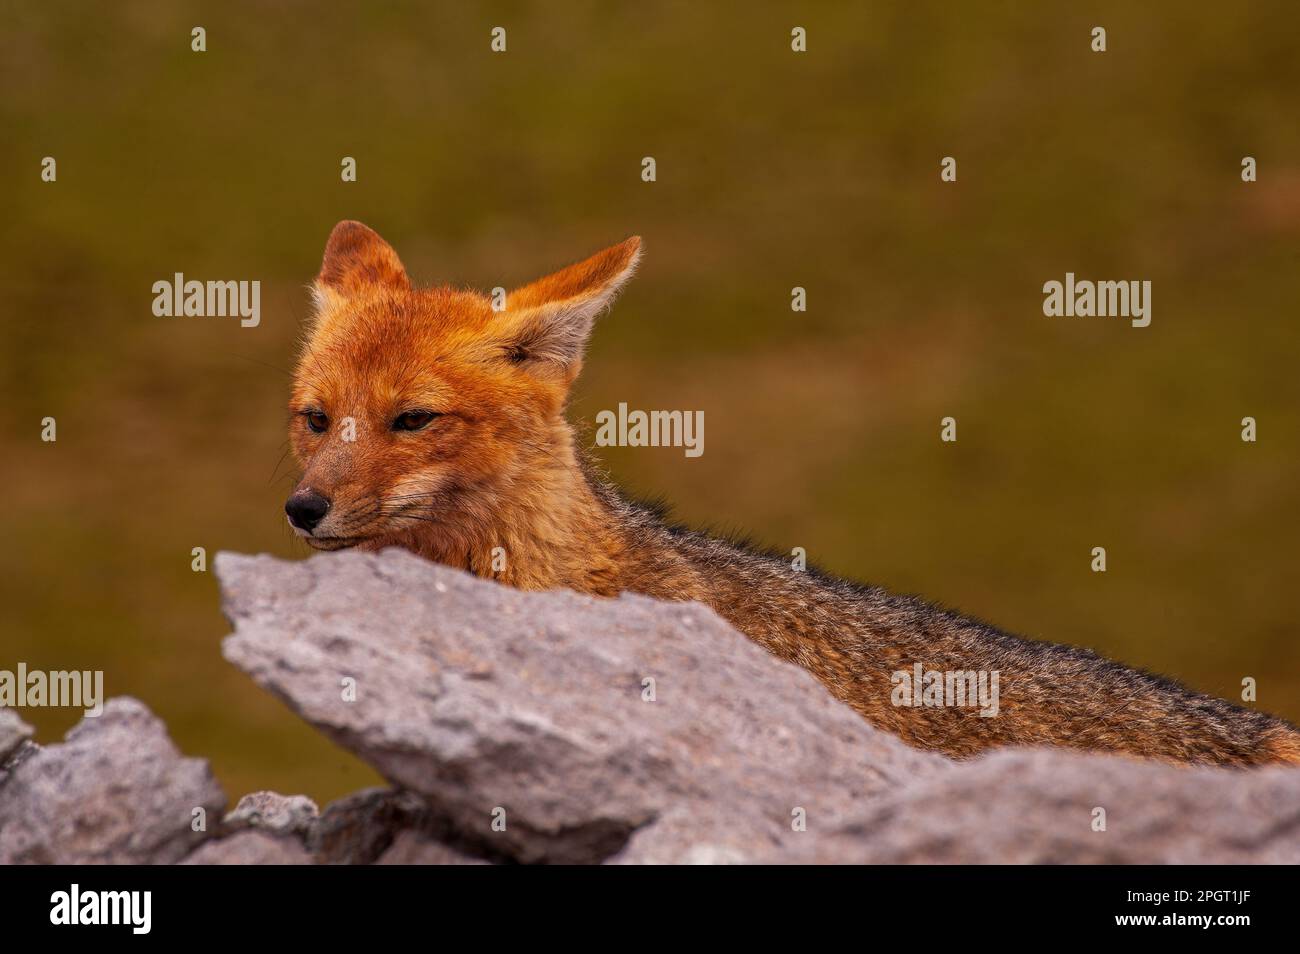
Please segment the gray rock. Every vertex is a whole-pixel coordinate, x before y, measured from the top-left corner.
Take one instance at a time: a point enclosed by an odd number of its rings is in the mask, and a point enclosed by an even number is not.
[[[255,829],[247,829],[223,838],[206,842],[180,863],[187,865],[247,865],[251,864],[304,865],[313,863],[313,859],[297,838],[290,836],[278,836]]]
[[[1182,767],[1058,749],[1003,750],[907,788],[874,805],[863,805],[862,817],[835,830],[833,853],[810,846],[791,860],[885,863],[1181,864],[1300,863],[1300,770],[1280,767],[1251,770]],[[1098,808],[1104,811],[1105,831],[1093,830]]]
[[[460,848],[446,843],[444,839],[456,840],[456,836],[444,818],[415,793],[393,789],[372,788],[360,791],[330,804],[307,833],[307,844],[318,862],[324,864],[454,864],[487,863]]]
[[[921,777],[951,769],[949,760],[910,749],[892,736],[874,730],[799,667],[778,661],[698,604],[662,603],[632,594],[606,601],[569,592],[521,593],[393,550],[378,554],[347,552],[296,562],[220,553],[216,562],[225,612],[237,629],[223,644],[225,656],[337,742],[362,757],[398,786],[419,793],[459,842],[480,855],[530,862],[772,860],[824,836],[868,798],[884,796]],[[797,809],[820,821],[820,830],[791,831]],[[653,678],[654,702],[642,697]]]
[[[39,751],[40,747],[29,741],[34,731],[10,708],[0,708],[0,788],[6,781],[19,764]]]
[[[194,809],[202,808],[211,823],[219,818],[225,798],[203,760],[183,758],[172,744],[162,723],[140,702],[126,697],[108,701],[100,717],[84,719],[68,732],[63,742],[40,749],[13,768],[0,794],[0,863],[169,863],[181,859],[207,835],[191,830]]]
[[[0,769],[9,759],[33,734],[32,728],[23,721],[11,708],[0,708]]]
[[[422,828],[428,823],[429,809],[417,794],[390,789],[372,788],[359,791],[328,805],[307,836],[307,845],[321,864],[367,864],[373,862],[389,847],[397,833],[405,829]]]
[[[382,865],[465,865],[488,864],[485,860],[466,855],[443,843],[429,838],[413,830],[405,830],[398,833],[391,845],[374,863]]]
[[[655,863],[1295,863],[1300,860],[1300,768],[1241,770],[1179,767],[1062,749],[1004,750],[963,764],[910,749],[835,701],[810,674],[767,655],[703,607],[628,596],[602,601],[567,592],[523,593],[430,564],[402,551],[322,555],[302,564],[221,554],[216,565],[235,632],[224,644],[225,655],[327,734],[371,763],[399,788],[361,792],[330,805],[306,833],[308,851],[331,863],[470,863],[480,861]],[[1105,831],[1093,830],[1098,808],[1105,811]]]
[[[275,835],[291,835],[305,836],[319,817],[319,809],[311,799],[301,795],[285,796],[269,791],[261,791],[245,795],[225,818],[223,823],[226,829],[254,828]]]

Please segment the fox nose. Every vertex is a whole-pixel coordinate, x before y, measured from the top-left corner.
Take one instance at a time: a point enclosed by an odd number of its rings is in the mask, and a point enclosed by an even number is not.
[[[330,508],[331,500],[312,490],[300,490],[291,495],[286,502],[285,511],[292,525],[306,532],[311,532],[322,520]]]

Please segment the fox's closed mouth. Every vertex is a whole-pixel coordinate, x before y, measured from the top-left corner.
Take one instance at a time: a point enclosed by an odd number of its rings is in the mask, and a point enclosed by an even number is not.
[[[353,547],[366,538],[362,537],[327,537],[301,536],[305,541],[314,548],[324,550],[338,550]]]

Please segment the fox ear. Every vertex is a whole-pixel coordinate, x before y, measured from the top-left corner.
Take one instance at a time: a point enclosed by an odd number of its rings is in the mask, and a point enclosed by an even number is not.
[[[540,373],[558,374],[568,384],[575,379],[581,367],[582,355],[596,317],[611,304],[618,292],[633,274],[640,258],[641,238],[634,236],[583,261],[522,287],[507,296],[504,316],[508,330],[503,343],[506,358],[515,364],[526,365]]]
[[[385,288],[393,290],[409,290],[410,283],[402,264],[392,247],[374,231],[359,222],[347,220],[337,223],[328,238],[321,268],[315,287],[318,297],[327,299],[334,295],[346,297],[368,288]]]

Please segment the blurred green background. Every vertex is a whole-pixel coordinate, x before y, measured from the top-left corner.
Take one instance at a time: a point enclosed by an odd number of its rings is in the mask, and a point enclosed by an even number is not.
[[[375,780],[369,769],[318,736],[221,658],[216,579],[190,571],[192,546],[304,557],[280,510],[296,476],[284,461],[288,374],[326,234],[339,218],[361,218],[395,245],[416,281],[512,287],[637,232],[647,244],[642,272],[598,328],[570,416],[589,425],[602,407],[704,409],[705,456],[662,448],[604,452],[612,473],[635,494],[665,493],[684,520],[744,531],[840,573],[927,596],[1016,632],[1086,646],[1235,700],[1244,675],[1259,679],[1259,706],[1300,720],[1296,553],[1300,503],[1297,301],[1300,297],[1300,64],[1295,3],[534,3],[6,3],[0,31],[0,352],[4,546],[0,548],[0,668],[103,669],[109,695],[135,694],[162,716],[184,751],[209,757],[232,799],[259,787],[332,798]],[[1152,280],[1153,323],[1042,317],[1042,284],[1069,270],[1082,278]],[[261,279],[263,323],[153,317],[151,284],[178,271],[197,279]],[[27,710],[43,742],[57,739],[77,713]],[[958,183],[939,182],[940,157],[958,158]],[[507,27],[508,53],[489,52],[489,30]],[[959,442],[940,443],[939,420],[957,418]],[[1107,547],[1109,572],[1090,572],[1090,549]],[[793,285],[808,288],[808,313],[790,312]],[[809,52],[790,52],[793,25],[807,27]],[[357,158],[359,182],[340,182],[341,157]],[[1259,442],[1239,440],[1244,415],[1259,419]],[[1257,157],[1259,182],[1240,181],[1242,156]],[[41,157],[57,158],[58,182],[39,181]],[[1108,28],[1108,52],[1090,51],[1092,26]],[[190,28],[206,27],[208,52],[190,52]],[[58,418],[58,443],[38,439],[44,416]],[[645,155],[657,158],[658,182],[639,179]]]

